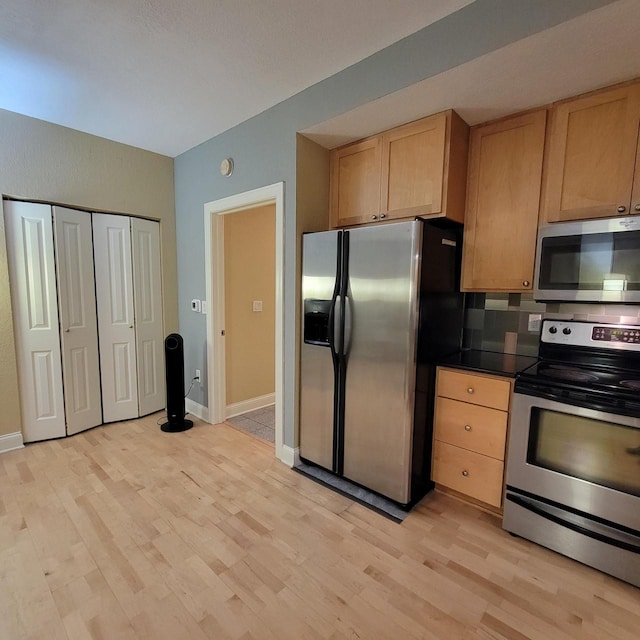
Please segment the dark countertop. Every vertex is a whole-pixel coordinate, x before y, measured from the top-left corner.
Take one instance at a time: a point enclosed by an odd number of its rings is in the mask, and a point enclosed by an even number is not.
[[[452,355],[444,358],[438,361],[436,365],[484,373],[494,374],[509,377],[514,377],[523,370],[536,363],[538,359],[534,357],[524,356],[487,351],[475,350],[464,350]]]

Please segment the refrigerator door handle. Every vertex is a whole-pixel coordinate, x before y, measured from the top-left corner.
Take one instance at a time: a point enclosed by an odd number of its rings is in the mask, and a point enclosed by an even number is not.
[[[345,295],[344,334],[343,353],[346,355],[349,351],[351,343],[352,325],[352,320],[351,301],[349,297]]]
[[[334,304],[332,310],[332,319],[330,331],[332,351],[336,354],[341,353],[342,347],[340,338],[341,334],[341,326],[340,328],[342,313],[342,299],[340,295],[336,295]]]

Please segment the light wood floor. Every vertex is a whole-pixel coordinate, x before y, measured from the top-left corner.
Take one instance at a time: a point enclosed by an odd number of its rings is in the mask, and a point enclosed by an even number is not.
[[[498,519],[442,495],[431,494],[400,526],[312,482],[273,459],[273,447],[226,425],[212,426],[197,422],[193,430],[180,434],[163,434],[151,418],[101,427],[67,439],[37,444],[0,456],[0,638],[85,639],[270,639],[380,639],[637,640],[640,636],[640,590],[501,531]]]

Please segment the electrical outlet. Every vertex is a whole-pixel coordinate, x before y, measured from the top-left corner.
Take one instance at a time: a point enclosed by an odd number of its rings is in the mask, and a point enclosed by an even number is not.
[[[528,316],[528,332],[539,332],[541,324],[542,314],[530,313]]]
[[[253,312],[262,312],[263,308],[263,304],[262,300],[254,300],[252,304],[252,308]]]
[[[195,372],[195,376],[194,376],[197,381],[200,381],[201,377],[201,371],[198,369],[196,369]]]

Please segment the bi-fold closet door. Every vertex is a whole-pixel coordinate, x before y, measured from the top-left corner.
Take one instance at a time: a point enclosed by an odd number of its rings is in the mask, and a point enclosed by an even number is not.
[[[109,214],[94,214],[93,230],[99,326],[104,421],[109,422],[127,419],[154,412],[164,407],[162,298],[160,277],[159,224],[152,221]]]
[[[162,299],[160,278],[159,223],[140,219],[79,211],[43,204],[6,201],[4,207],[23,424],[23,441],[30,442],[69,435],[103,423],[147,414],[164,408]]]
[[[53,206],[55,250],[56,257],[63,381],[66,415],[66,431],[68,436],[102,423],[102,414],[97,325],[91,215],[85,212]]]
[[[4,201],[6,239],[12,298],[12,305],[23,427],[23,438],[25,442],[61,437],[65,435],[65,416],[55,263],[51,207],[47,205]]]

